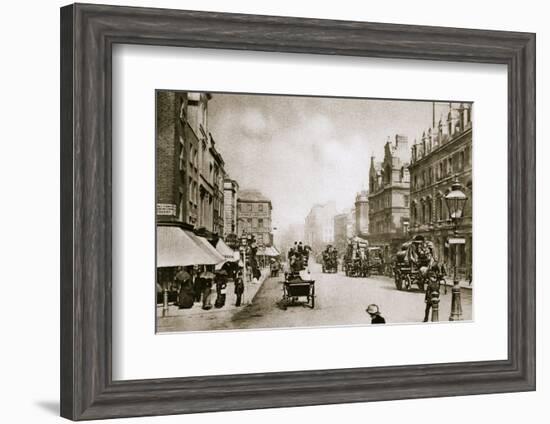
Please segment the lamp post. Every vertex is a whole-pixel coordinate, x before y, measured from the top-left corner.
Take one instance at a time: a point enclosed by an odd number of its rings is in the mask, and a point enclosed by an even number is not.
[[[454,227],[454,238],[449,240],[449,244],[455,244],[454,253],[454,272],[452,294],[452,298],[451,313],[449,319],[451,321],[461,320],[462,313],[460,288],[457,276],[458,258],[458,244],[464,243],[464,239],[458,238],[458,225],[463,216],[464,207],[468,198],[462,191],[462,186],[455,177],[450,191],[445,197],[445,199],[452,223]]]
[[[243,218],[237,218],[237,222],[241,222],[245,224],[244,226],[243,224],[242,230],[239,241],[240,241],[240,248],[239,250],[243,252],[243,282],[246,283],[247,281],[247,272],[246,259],[247,261],[246,255],[247,243],[246,220]],[[238,232],[238,224],[237,226],[237,234]]]

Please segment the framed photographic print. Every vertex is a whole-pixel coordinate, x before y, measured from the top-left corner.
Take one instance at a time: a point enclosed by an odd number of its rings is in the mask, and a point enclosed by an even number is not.
[[[61,416],[76,420],[535,390],[535,35],[524,33],[77,4],[61,8]]]

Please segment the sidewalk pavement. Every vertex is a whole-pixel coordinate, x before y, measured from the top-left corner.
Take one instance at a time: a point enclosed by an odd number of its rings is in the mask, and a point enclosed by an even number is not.
[[[244,291],[240,307],[235,306],[236,296],[234,292],[234,283],[231,281],[227,283],[226,292],[226,300],[225,305],[221,308],[215,308],[214,306],[209,310],[202,310],[202,302],[195,302],[192,308],[186,309],[180,309],[170,301],[167,315],[163,317],[163,306],[158,304],[156,308],[156,314],[159,320],[165,318],[181,316],[190,317],[195,316],[216,314],[217,313],[227,313],[228,311],[239,310],[251,304],[256,294],[264,282],[270,275],[270,269],[264,268],[261,272],[261,276],[259,282],[246,282]],[[215,286],[213,286],[212,293],[212,305],[214,305],[216,295]]]

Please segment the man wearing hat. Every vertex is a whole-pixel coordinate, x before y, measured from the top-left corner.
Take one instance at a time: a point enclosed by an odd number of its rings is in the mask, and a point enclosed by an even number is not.
[[[371,317],[371,324],[385,324],[386,322],[384,318],[381,315],[379,311],[379,307],[375,304],[371,304],[367,307],[366,311]]]
[[[239,262],[239,267],[235,275],[234,284],[234,292],[236,296],[236,301],[235,306],[241,306],[242,298],[244,291],[243,270],[242,266],[242,262]]]

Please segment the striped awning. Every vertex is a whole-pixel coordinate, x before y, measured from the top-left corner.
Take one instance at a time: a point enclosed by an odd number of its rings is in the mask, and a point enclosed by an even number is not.
[[[215,264],[225,261],[223,257],[210,243],[206,238],[196,235],[188,230],[188,233],[192,238],[205,252],[211,256],[216,260]]]
[[[210,245],[206,239],[198,237],[191,232],[187,231],[175,226],[157,226],[157,267],[166,267],[196,265],[214,265],[223,261],[223,257]],[[212,249],[208,249],[203,242],[206,242]]]
[[[219,239],[216,245],[216,250],[223,256],[226,261],[230,261],[232,262],[237,261],[240,259],[239,258],[231,248],[221,239]]]

